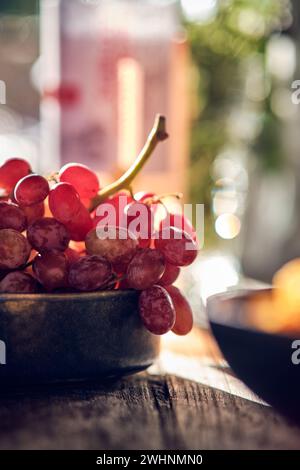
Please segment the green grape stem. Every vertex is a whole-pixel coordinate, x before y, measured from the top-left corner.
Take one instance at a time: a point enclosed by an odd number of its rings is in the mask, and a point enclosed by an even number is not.
[[[161,115],[156,115],[155,122],[153,127],[143,148],[138,156],[129,169],[117,180],[111,184],[105,187],[95,196],[91,202],[90,211],[91,212],[96,209],[96,207],[108,198],[117,192],[123,189],[129,189],[134,179],[140,172],[154,151],[159,142],[162,142],[168,138],[168,135],[166,131],[166,121],[165,117]]]

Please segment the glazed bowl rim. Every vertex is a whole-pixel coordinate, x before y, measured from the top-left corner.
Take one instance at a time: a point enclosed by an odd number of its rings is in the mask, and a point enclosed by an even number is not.
[[[261,335],[273,337],[286,338],[292,340],[296,339],[297,333],[293,336],[292,333],[269,332],[249,324],[244,321],[238,323],[234,318],[226,319],[226,317],[222,317],[222,314],[217,312],[212,304],[216,301],[222,302],[227,301],[235,302],[242,299],[247,300],[250,296],[254,296],[260,293],[271,293],[275,289],[271,287],[267,288],[257,289],[239,289],[231,291],[227,291],[213,295],[208,298],[206,310],[209,323],[212,324],[237,330],[244,332],[256,333],[257,335]]]
[[[123,298],[121,297],[135,296],[140,292],[138,291],[129,289],[123,290],[100,291],[92,292],[77,292],[55,293],[36,293],[32,294],[16,293],[0,293],[0,303],[4,301],[36,301],[43,300],[52,301],[69,300],[84,301],[89,300]]]

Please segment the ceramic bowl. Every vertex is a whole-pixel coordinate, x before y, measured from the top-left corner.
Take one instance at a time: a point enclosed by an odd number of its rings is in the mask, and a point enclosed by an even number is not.
[[[99,379],[127,374],[144,369],[153,363],[159,352],[159,337],[153,335],[144,328],[138,315],[138,291],[107,291],[94,293],[66,294],[0,295],[0,362],[5,363],[0,365],[0,385],[35,383],[76,380]]]
[[[212,331],[225,358],[237,376],[260,397],[287,417],[299,423],[300,419],[300,400],[299,396],[300,382],[300,365],[294,364],[292,360],[292,354],[296,351],[292,347],[293,342],[299,338],[268,333],[251,328],[245,322],[247,303],[255,296],[261,295],[262,291],[243,291],[243,292],[220,294],[212,297],[208,300],[207,311]],[[263,291],[264,295],[271,295],[271,290]]]

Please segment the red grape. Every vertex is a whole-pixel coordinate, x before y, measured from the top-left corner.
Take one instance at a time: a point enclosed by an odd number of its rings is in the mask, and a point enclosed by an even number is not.
[[[65,252],[65,256],[66,256],[69,263],[70,264],[74,263],[74,262],[79,260],[81,256],[79,252],[72,248],[68,247]]]
[[[33,270],[34,274],[38,280],[44,287],[47,291],[51,291],[60,288],[68,286],[68,261],[63,253],[57,252],[48,251],[36,257],[33,262]]]
[[[137,251],[138,243],[137,239],[128,231],[124,228],[118,227],[107,227],[102,229],[93,229],[88,234],[85,242],[87,251],[89,254],[102,256],[112,263],[114,268],[117,273],[122,273]]]
[[[25,207],[22,207],[27,219],[27,224],[30,225],[37,220],[43,217],[45,213],[45,206],[44,202],[42,202],[37,204]]]
[[[159,205],[161,203],[160,201],[154,202],[154,200],[157,196],[156,194],[152,192],[147,192],[141,191],[137,193],[134,196],[135,201],[142,203],[146,203],[150,208],[151,206],[151,210],[153,214],[154,215],[155,215]]]
[[[99,256],[85,256],[80,259],[71,265],[69,275],[69,282],[70,286],[80,291],[87,292],[106,288],[113,277],[111,264],[106,259]]]
[[[94,221],[94,227],[102,227],[115,226],[127,229],[138,237],[140,247],[144,248],[149,247],[153,230],[153,215],[150,206],[135,201],[125,192],[121,192],[109,199],[104,203],[100,204],[96,210],[96,215]]]
[[[153,215],[154,215],[153,206],[147,205],[141,202],[135,201],[127,191],[121,191],[97,207],[95,214],[94,223],[94,227],[116,226],[128,229],[139,239],[139,246],[142,248],[146,248],[150,246],[151,240],[151,236],[154,231],[153,225],[154,225]]]
[[[66,182],[71,184],[76,190],[81,198],[86,199],[90,199],[94,197],[98,193],[99,189],[99,181],[97,175],[90,169],[86,166],[82,164],[74,163],[69,163],[61,168],[59,174],[59,178],[61,182]]]
[[[157,335],[161,335],[166,333],[172,329],[175,323],[175,310],[170,296],[164,288],[160,286],[154,286],[149,289],[142,291],[139,300],[139,312],[142,320],[146,328],[152,333]]]
[[[26,217],[23,210],[15,204],[6,202],[0,202],[0,229],[10,228],[15,230],[21,232],[25,230],[27,226],[27,222]]]
[[[167,262],[176,266],[187,266],[193,263],[197,256],[198,250],[197,244],[190,235],[183,231],[174,227],[170,227],[167,229],[165,229],[159,232],[158,237],[155,241],[155,247],[162,252]]]
[[[31,173],[31,168],[28,162],[22,159],[14,158],[15,159],[10,159],[5,162],[0,168],[0,188],[5,189],[8,193],[12,191],[19,180],[27,175]]]
[[[133,201],[131,195],[126,191],[121,191],[109,198],[103,203],[98,206],[95,212],[94,223],[94,227],[101,226],[101,227],[108,226],[116,226],[126,228],[126,219],[124,213],[126,206]]]
[[[153,213],[150,206],[140,202],[131,202],[125,209],[125,213],[127,216],[127,228],[139,239],[141,247],[149,247],[154,230],[154,218]]]
[[[73,218],[70,222],[66,222],[65,225],[67,228],[70,235],[71,240],[76,241],[85,241],[86,236],[93,226],[93,222],[89,212],[81,203],[79,211]]]
[[[0,270],[11,270],[16,269],[26,264],[31,252],[31,248],[26,238],[19,232],[15,230],[11,229],[4,229],[0,231]]]
[[[143,249],[150,248],[151,246],[152,239],[141,239],[141,238],[138,240],[139,244],[139,248]]]
[[[192,330],[193,324],[193,314],[190,306],[187,300],[180,291],[179,289],[173,286],[166,287],[166,288],[172,300],[173,304],[175,308],[176,316],[176,320],[172,330],[176,335],[182,336],[186,335]]]
[[[0,293],[19,293],[28,294],[37,292],[38,288],[38,285],[36,281],[30,274],[24,272],[17,271],[7,274],[6,276],[0,283]]]
[[[127,271],[127,281],[129,286],[137,290],[142,290],[147,289],[151,287],[157,283],[162,276],[164,272],[165,268],[165,263],[163,255],[159,251],[150,249],[142,249],[136,253],[128,266]]]
[[[40,203],[45,200],[49,193],[49,184],[47,180],[43,177],[35,174],[31,174],[21,179],[17,184],[14,191],[14,195],[16,202],[22,206],[29,206],[34,205]]]
[[[169,286],[173,284],[177,279],[179,276],[180,272],[180,268],[177,266],[173,265],[169,263],[166,263],[166,265],[164,273],[160,280],[158,282],[159,285],[164,286]]]
[[[156,196],[156,194],[152,192],[150,192],[140,191],[134,195],[134,199],[139,202],[146,202],[150,200]]]
[[[80,198],[82,204],[85,208],[89,209],[91,204],[91,198]],[[69,183],[64,183],[67,184]]]
[[[70,239],[69,234],[65,226],[54,218],[43,218],[36,221],[28,227],[27,233],[27,237],[33,248],[42,253],[48,250],[52,250],[65,251],[68,246]]]
[[[54,217],[59,221],[63,223],[70,222],[77,215],[81,208],[80,198],[77,192],[73,186],[68,183],[59,183],[52,188],[49,194],[49,207]]]
[[[193,239],[195,242],[197,238],[196,232],[193,226],[187,217],[184,216],[184,214],[176,214],[168,213],[165,219],[162,220],[160,224],[160,230],[162,230],[168,227],[175,227],[188,233]]]

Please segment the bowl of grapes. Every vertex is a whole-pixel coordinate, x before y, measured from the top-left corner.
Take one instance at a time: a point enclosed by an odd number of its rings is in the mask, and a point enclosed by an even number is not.
[[[0,375],[2,386],[102,379],[120,376],[145,369],[155,361],[159,354],[160,336],[171,331],[178,335],[187,335],[194,325],[191,307],[181,291],[174,285],[183,269],[195,261],[198,250],[196,233],[191,223],[184,215],[170,212],[164,202],[166,197],[181,198],[180,194],[157,194],[150,190],[134,193],[134,181],[145,165],[159,143],[167,139],[165,117],[158,115],[144,147],[131,166],[120,178],[106,186],[101,186],[101,174],[81,163],[69,163],[48,175],[37,174],[25,158],[7,158],[0,168]]]

